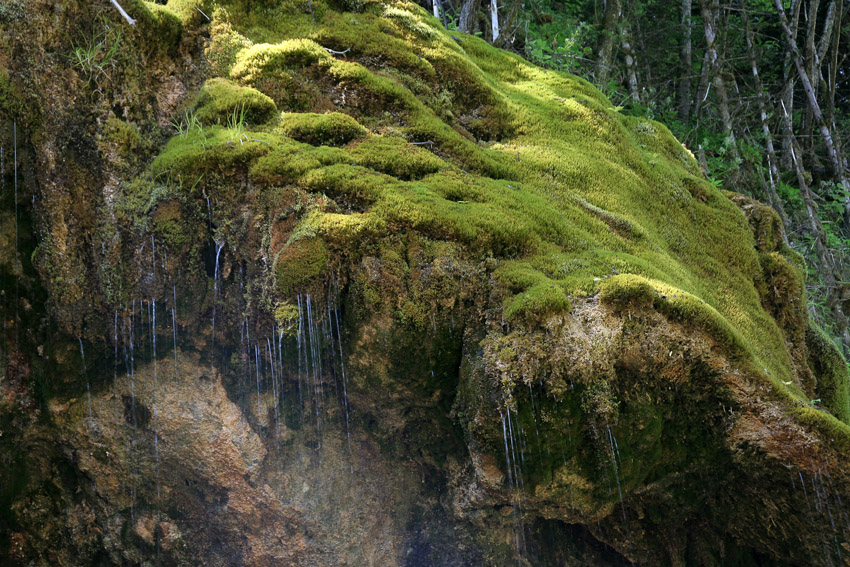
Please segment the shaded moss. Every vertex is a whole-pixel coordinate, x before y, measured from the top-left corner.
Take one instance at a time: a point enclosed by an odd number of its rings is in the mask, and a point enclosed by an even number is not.
[[[5,69],[0,68],[0,112],[4,112],[10,117],[16,118],[24,116],[24,106],[19,94],[8,73]]]
[[[308,284],[325,272],[329,261],[329,253],[327,247],[321,238],[304,238],[290,243],[280,251],[275,261],[276,282],[279,290],[284,296],[290,295],[302,287]]]
[[[136,126],[132,124],[111,116],[106,122],[104,133],[110,143],[114,144],[121,153],[130,154],[138,150],[143,145],[143,139],[141,134]]]
[[[846,361],[838,348],[823,330],[814,324],[810,324],[806,332],[805,338],[808,351],[808,362],[817,379],[815,390],[820,405],[826,408],[838,419],[845,423],[850,425],[850,376],[848,376],[848,366]]]
[[[142,5],[138,10],[133,10],[131,15],[136,18],[136,27],[145,39],[145,45],[154,46],[162,53],[174,54],[180,40],[183,29],[183,24],[190,20],[181,20],[182,9],[178,15],[173,12],[173,6],[178,3],[173,0],[166,7],[153,2],[134,0],[126,7],[130,11],[133,4]],[[196,19],[201,15],[193,9]]]

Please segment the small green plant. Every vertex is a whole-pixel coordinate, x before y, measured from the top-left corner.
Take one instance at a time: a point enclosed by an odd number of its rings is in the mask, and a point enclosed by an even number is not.
[[[244,101],[239,107],[234,107],[230,116],[228,117],[226,127],[232,130],[235,130],[238,135],[243,133],[245,126],[246,110]]]
[[[185,111],[182,119],[178,120],[172,120],[171,124],[180,136],[186,135],[194,130],[201,132],[203,130],[202,125],[195,112],[187,110]]]
[[[88,81],[97,83],[102,77],[108,76],[110,70],[114,68],[118,62],[122,38],[120,29],[113,28],[106,22],[101,22],[90,35],[86,35],[81,42],[72,41],[72,51],[69,58],[76,67],[82,71]]]

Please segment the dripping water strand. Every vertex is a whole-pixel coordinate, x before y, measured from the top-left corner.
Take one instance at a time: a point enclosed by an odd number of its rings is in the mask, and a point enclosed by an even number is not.
[[[18,223],[18,176],[17,169],[18,165],[17,144],[17,130],[16,121],[13,121],[13,163],[14,195],[15,245],[14,269],[15,275],[15,319],[14,323],[15,331],[15,353],[17,354],[19,339],[19,324],[18,320],[19,296],[19,280],[17,267],[19,254],[18,251],[19,242]]]
[[[131,455],[135,453],[137,431],[138,427],[136,408],[135,383],[135,322],[136,300],[134,299],[131,304],[130,321],[128,333],[129,341],[129,363],[127,371],[130,382],[131,394],[131,418],[133,427],[131,445]],[[135,511],[136,479],[136,475],[131,475],[131,522],[134,517]],[[136,468],[136,474],[139,470]]]
[[[171,309],[172,326],[173,336],[174,364],[175,364],[174,375],[176,381],[178,378],[178,351],[177,334],[176,311],[177,300],[176,291],[176,283],[173,286],[173,301]]]
[[[311,296],[307,294],[306,299],[308,330],[308,334],[310,349],[310,363],[316,406],[317,431],[321,431],[320,412],[324,405],[324,395],[322,383],[322,372],[320,354],[320,339],[313,315]]]
[[[624,525],[626,532],[629,547],[631,548],[631,541],[630,532],[624,500],[619,474],[619,470],[622,465],[620,458],[619,448],[616,439],[611,430],[610,425],[606,423],[606,428],[610,446],[612,463],[614,471],[617,489],[622,511]]]
[[[156,473],[156,508],[157,524],[159,524],[161,510],[160,506],[161,500],[160,465],[160,459],[158,439],[158,365],[156,347],[156,299],[154,297],[149,304],[151,309],[151,335],[152,341],[151,352],[153,361],[154,371],[153,412],[154,450]],[[155,542],[156,554],[156,564],[159,565],[159,542],[157,537]]]
[[[349,454],[350,471],[353,475],[353,456],[351,447],[350,414],[347,392],[347,378],[345,369],[341,333],[338,312],[338,307],[334,305],[333,315],[336,326],[337,343],[339,352],[339,358],[343,389],[343,403],[345,416],[347,441]]]
[[[269,366],[271,375],[273,403],[274,411],[275,427],[278,439],[280,438],[280,419],[278,401],[278,391],[274,363],[275,361],[271,342],[267,336],[266,341],[267,352],[269,359]],[[274,329],[272,335],[272,341],[274,338]]]
[[[517,412],[512,421],[511,416],[512,409],[508,407],[507,415],[508,419],[508,431],[513,453],[515,492],[515,527],[519,543],[520,555],[526,551],[526,546],[524,524],[524,517],[522,496],[525,490],[523,473],[524,461],[523,439],[524,435],[523,429],[520,425]],[[519,452],[519,459],[516,457]]]
[[[212,321],[212,351],[214,357],[215,347],[215,337],[216,318],[218,294],[219,261],[221,251],[223,248],[224,244],[216,241],[216,250],[214,274],[214,295]]]
[[[833,539],[840,566],[844,564],[841,555],[840,545],[837,538],[837,530],[829,500],[829,495],[823,482],[823,474],[820,468],[812,477],[812,484],[816,497],[819,510],[822,516],[826,516],[829,520],[832,529]]]
[[[113,388],[117,382],[118,366],[118,345],[119,341],[118,332],[118,310],[116,307],[114,314],[114,324],[113,345],[114,349],[113,368]]]
[[[306,354],[306,348],[304,345],[304,312],[302,306],[302,297],[300,293],[297,295],[298,315],[297,344],[298,356],[298,373],[299,415],[300,422],[303,426],[304,401],[303,398],[303,388],[302,384],[303,378]]]
[[[280,418],[281,407],[283,407],[283,382],[280,375],[280,371],[275,367],[275,363],[279,364],[281,360],[275,360],[275,351],[278,347],[275,343],[275,337],[277,328],[273,324],[272,331],[271,342],[266,336],[266,346],[269,350],[269,365],[272,376],[272,398],[274,402],[274,410],[275,430],[277,433],[278,442],[280,442],[281,431]]]
[[[255,352],[256,379],[257,393],[257,413],[258,425],[262,423],[261,399],[260,376],[259,347],[256,343],[254,348]]]
[[[514,500],[516,496],[516,483],[513,476],[515,472],[511,456],[513,451],[510,449],[508,429],[505,416],[499,408],[499,412],[503,433],[503,438],[505,446],[505,452],[508,478],[508,482],[514,493]],[[513,528],[514,534],[514,540],[517,563],[519,567],[522,565],[519,532],[517,528],[518,518],[518,511],[514,502],[512,513],[514,520],[514,524]],[[506,408],[509,415],[510,409]]]
[[[87,392],[88,408],[88,416],[90,421],[93,417],[91,393],[90,389],[90,385],[85,358],[83,343],[81,337],[78,337],[83,368],[83,372],[86,383]]]

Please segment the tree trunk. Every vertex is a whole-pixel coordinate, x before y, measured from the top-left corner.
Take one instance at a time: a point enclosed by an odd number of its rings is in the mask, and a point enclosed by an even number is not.
[[[734,160],[738,160],[738,155],[735,138],[732,126],[731,114],[729,110],[728,97],[722,71],[722,65],[717,50],[717,36],[719,9],[719,0],[700,0],[701,15],[703,20],[706,43],[706,54],[709,74],[713,75],[712,83],[715,89],[721,121],[721,125]]]
[[[690,99],[691,93],[692,51],[692,32],[691,28],[692,6],[691,0],[682,0],[681,11],[681,23],[683,32],[683,36],[680,51],[680,76],[678,84],[678,118],[683,122],[687,122],[690,115],[691,103]]]
[[[803,56],[804,66],[811,83],[813,91],[817,99],[819,65],[817,60],[816,43],[817,24],[819,5],[819,0],[809,0],[806,16],[807,22]],[[803,141],[807,143],[806,153],[801,157],[813,166],[816,158],[814,149],[813,124],[814,117],[811,106],[807,106],[804,112],[802,130]]]
[[[701,116],[702,106],[708,96],[709,92],[711,65],[709,61],[709,54],[707,50],[704,54],[701,68],[700,77],[693,107],[693,113],[697,118],[697,122]]]
[[[821,110],[805,67],[794,37],[791,32],[782,4],[782,0],[774,0],[777,8],[781,24],[786,36],[786,40],[793,56],[795,67],[815,121],[817,122],[833,168],[836,182],[844,188],[848,187],[845,179],[842,162],[837,152],[830,129],[824,120]],[[844,202],[845,206],[844,225],[850,231],[850,193],[845,193]]]
[[[517,29],[514,24],[519,13],[519,10],[522,4],[522,0],[515,0],[512,9],[508,16],[507,20],[503,21],[501,28],[501,40],[496,44],[500,47],[504,47],[506,43],[515,41],[515,37]]]
[[[787,229],[789,223],[788,218],[783,206],[782,201],[778,195],[776,184],[779,179],[779,173],[776,154],[769,125],[763,85],[758,70],[753,38],[753,33],[749,23],[746,7],[742,1],[742,16],[745,29],[745,36],[748,56],[754,81],[762,131],[767,155],[768,167],[768,198],[772,205],[779,215]]]
[[[636,70],[636,64],[634,51],[631,42],[628,26],[623,25],[621,32],[621,44],[625,58],[626,70],[630,96],[635,103],[640,103],[640,98]]]
[[[460,13],[458,26],[460,31],[464,33],[473,34],[476,30],[477,19],[476,14],[480,4],[480,0],[464,0]]]
[[[826,98],[825,121],[834,131],[836,129],[835,118],[835,102],[837,79],[837,73],[840,66],[839,58],[840,54],[839,48],[841,35],[842,18],[844,10],[840,4],[835,11],[833,19],[833,25],[831,29],[831,37],[829,41],[832,47],[832,59],[827,67],[826,82]],[[839,156],[843,156],[840,144],[840,136],[836,141],[836,150]],[[823,50],[822,60],[826,60],[827,51]],[[831,6],[835,5],[834,1]]]
[[[792,159],[806,210],[810,228],[814,236],[816,253],[818,257],[826,291],[826,302],[834,321],[836,330],[840,336],[845,352],[850,353],[850,328],[847,317],[842,308],[842,286],[839,282],[838,273],[833,256],[827,245],[825,232],[819,218],[813,196],[808,184],[798,152],[798,146],[792,136]],[[787,110],[783,108],[783,119],[786,123],[791,121]]]
[[[796,77],[792,69],[793,65],[793,56],[790,49],[786,46],[785,60],[783,70],[784,87],[781,97],[781,103],[789,115],[793,115],[794,101],[794,94],[796,83]],[[782,142],[782,165],[784,170],[790,170],[794,168],[792,156],[793,120],[787,124],[783,119]],[[799,24],[801,0],[792,0],[790,9],[792,14],[791,23],[792,34],[796,37]]]
[[[440,18],[441,9],[440,0],[432,0],[432,4],[433,16],[438,19]]]
[[[498,9],[497,0],[491,0],[490,5],[490,18],[491,22],[492,42],[495,43],[499,38],[500,34],[500,30],[498,16]]]
[[[621,0],[607,0],[603,20],[603,28],[599,38],[597,49],[596,81],[604,91],[609,78],[613,57],[614,40],[617,32],[617,28],[621,15],[622,7]]]

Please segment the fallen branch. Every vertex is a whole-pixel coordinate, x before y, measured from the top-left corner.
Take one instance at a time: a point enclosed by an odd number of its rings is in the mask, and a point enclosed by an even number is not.
[[[411,145],[418,145],[416,146],[422,145],[426,145],[433,146],[434,144],[434,142],[429,140],[428,141],[418,142],[410,142]]]
[[[210,17],[206,14],[198,7],[196,7],[196,10],[202,14],[207,20],[207,21],[211,21]]]
[[[116,0],[110,0],[111,2],[116,8],[124,19],[128,22],[129,25],[133,26],[135,25],[135,21],[120,5]]]

